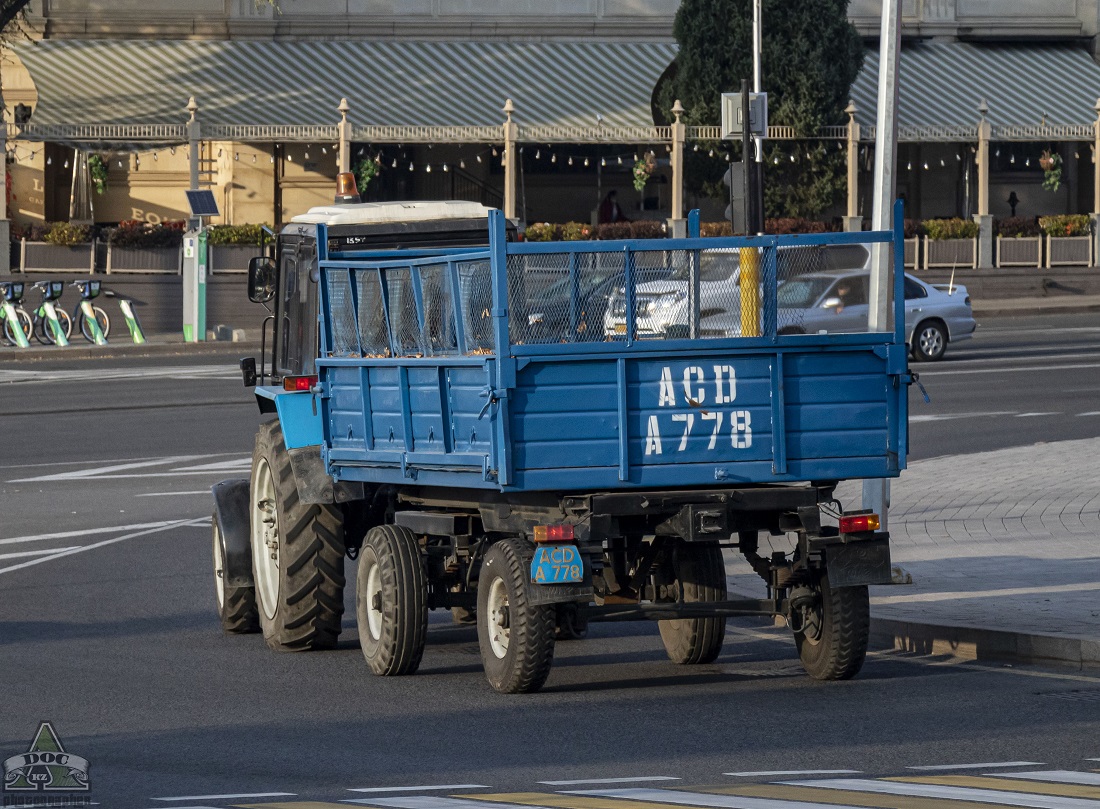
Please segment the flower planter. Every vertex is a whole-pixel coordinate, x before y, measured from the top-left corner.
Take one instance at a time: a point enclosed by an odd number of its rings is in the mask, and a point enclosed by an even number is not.
[[[955,268],[962,267],[975,268],[977,263],[977,238],[933,240],[926,236],[923,240],[924,244],[924,268],[946,267]]]
[[[1092,249],[1093,236],[1089,235],[1083,236],[1057,237],[1047,236],[1047,267],[1062,266],[1092,266],[1093,262]]]
[[[108,245],[106,260],[106,273],[136,273],[179,274],[181,270],[181,247],[154,247],[148,248]]]
[[[92,242],[71,246],[57,245],[44,242],[28,242],[24,238],[21,242],[19,267],[21,272],[52,272],[63,271],[94,272],[94,251]]]
[[[254,244],[246,245],[208,245],[208,260],[211,273],[218,273],[243,273],[247,272],[249,262],[253,257],[260,256],[263,252],[259,246]]]
[[[919,269],[919,257],[920,237],[908,238],[903,240],[904,250],[904,267],[907,269]]]
[[[1006,237],[998,236],[996,240],[997,246],[996,267],[1022,266],[1038,268],[1042,266],[1042,237]]]

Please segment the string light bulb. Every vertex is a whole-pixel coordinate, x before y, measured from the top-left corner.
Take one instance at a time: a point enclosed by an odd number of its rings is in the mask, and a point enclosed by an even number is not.
[[[571,155],[568,159],[568,165],[571,166],[573,165],[573,159]]]
[[[52,165],[52,157],[48,157],[46,161],[46,165],[48,166]]]
[[[496,148],[494,146],[492,149],[492,156],[496,157],[497,155],[498,157],[498,152]]]
[[[412,172],[414,171],[414,166],[412,162],[410,160],[409,167],[409,171]]]
[[[427,164],[426,167],[426,173],[431,173],[432,169],[432,168],[431,164]]]
[[[391,168],[397,169],[397,160],[395,157],[392,162]]]
[[[460,169],[465,169],[466,165],[464,159],[460,159],[460,161],[459,165]]]
[[[617,158],[618,165],[622,165],[623,163],[623,159],[621,155]]]
[[[536,150],[535,159],[540,159],[541,151],[542,150],[538,149]]]
[[[444,161],[442,168],[444,172],[449,172],[449,168],[448,164]]]
[[[64,170],[65,169],[68,169],[70,164],[68,159],[66,159],[63,165]]]
[[[555,164],[557,160],[557,156],[556,153],[552,153],[550,163]]]
[[[480,154],[478,154],[477,156],[476,154],[476,159],[479,164],[482,163],[482,158]]]
[[[588,167],[590,165],[589,158],[585,156],[584,163],[584,167]]]
[[[601,158],[601,167],[606,167],[606,158]]]

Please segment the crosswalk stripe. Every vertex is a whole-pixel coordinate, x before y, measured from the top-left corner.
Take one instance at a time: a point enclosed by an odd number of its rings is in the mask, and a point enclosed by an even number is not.
[[[1034,809],[1100,809],[1100,801],[1066,797],[1028,794],[1001,790],[991,790],[889,780],[878,781],[863,779],[830,779],[787,782],[792,785],[854,791],[971,801],[979,803],[1026,807]]]
[[[1067,783],[1054,783],[1031,780],[1017,780],[1006,782],[1004,774],[992,773],[986,776],[923,776],[904,778],[908,782],[930,783],[953,786],[1000,790],[1100,800],[1100,787]]]
[[[800,801],[813,801],[835,805],[873,809],[991,809],[990,804],[953,800],[894,795],[879,795],[857,792],[824,790],[815,788],[790,786],[785,784],[758,784],[758,785],[716,788],[707,790],[718,793],[745,795],[766,798]]]
[[[995,774],[1000,778],[1013,778],[1058,783],[1088,785],[1100,785],[1100,773],[1095,773],[1058,770],[1052,771],[1041,771]]]
[[[924,765],[907,766],[906,769],[922,771],[931,771],[948,770],[1005,768],[1029,766],[1042,766],[1038,763],[1025,761],[1013,761],[1009,762],[980,763],[964,764]]]
[[[588,797],[573,793],[550,794],[540,793],[512,793],[510,794],[478,795],[473,797],[483,800],[496,801],[525,806],[535,804],[553,809],[669,809],[668,804],[610,798]]]
[[[346,804],[338,803],[310,801],[296,801],[294,802],[262,803],[256,804],[235,804],[242,809],[347,809]]]
[[[578,791],[565,793],[589,796],[623,798],[633,801],[682,805],[694,807],[714,807],[714,809],[816,809],[833,808],[827,804],[812,802],[777,800],[744,796],[698,793],[684,791],[639,788],[635,789]]]
[[[348,803],[386,807],[394,809],[500,809],[495,803],[481,801],[468,798],[461,798],[418,795],[381,798],[357,799],[348,799],[341,802]],[[529,809],[552,809],[545,805],[529,806]]]

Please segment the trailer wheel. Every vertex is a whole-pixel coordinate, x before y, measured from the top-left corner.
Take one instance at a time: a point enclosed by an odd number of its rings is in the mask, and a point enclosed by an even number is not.
[[[531,606],[527,604],[526,584],[529,574],[524,559],[530,557],[530,544],[523,540],[512,538],[496,542],[484,556],[477,586],[478,603],[476,612],[480,651],[486,676],[491,686],[501,693],[525,693],[537,691],[549,676],[554,650],[555,610],[553,605]]]
[[[280,423],[276,420],[261,425],[257,434],[250,481],[251,539],[254,577],[260,623],[267,644],[277,651],[293,651],[335,647],[340,630],[343,612],[344,562],[344,537],[342,513],[337,506],[303,503],[299,497]]]
[[[830,587],[827,572],[812,589],[812,595],[806,598],[804,604],[793,609],[791,624],[795,631],[795,642],[803,665],[809,675],[817,680],[838,680],[849,679],[859,672],[865,658],[869,636],[869,605],[867,586]]]
[[[726,600],[726,575],[721,549],[717,545],[679,542],[673,550],[671,570],[682,599],[685,604]],[[724,640],[726,621],[724,617],[709,617],[658,621],[662,640],[669,658],[676,664],[703,664],[713,662],[720,654]]]
[[[394,525],[382,525],[371,529],[367,534],[360,553],[357,577],[356,600],[359,638],[364,656],[372,672],[380,677],[413,674],[420,665],[425,643],[428,617],[427,596],[427,580],[422,557],[415,535],[406,528]]]
[[[213,553],[216,605],[222,628],[227,634],[245,634],[260,631],[254,587],[227,587],[225,580],[225,551],[222,537],[215,513],[212,517]]]

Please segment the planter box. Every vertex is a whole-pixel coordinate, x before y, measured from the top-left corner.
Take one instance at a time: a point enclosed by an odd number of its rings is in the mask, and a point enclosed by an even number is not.
[[[1042,267],[1042,245],[1043,237],[1006,237],[998,236],[996,240],[997,248],[996,267],[1002,267],[1017,266]]]
[[[142,248],[108,245],[105,268],[107,273],[150,273],[179,274],[181,270],[181,247]]]
[[[70,246],[55,245],[43,242],[30,242],[21,240],[19,268],[21,272],[45,272],[72,271],[94,273],[94,247],[92,243]]]
[[[1093,239],[1091,235],[1071,237],[1046,237],[1047,243],[1047,267],[1062,266],[1092,266],[1093,262],[1092,247]]]
[[[210,272],[215,273],[223,273],[232,272],[247,273],[249,261],[254,257],[262,255],[263,251],[258,245],[208,245],[208,257]]]
[[[977,239],[957,239],[931,240],[927,236],[923,238],[924,248],[924,268],[943,267],[949,267],[956,268],[960,267],[975,268],[977,264]]]
[[[907,269],[919,269],[919,258],[920,236],[903,240],[904,250],[904,267]]]

